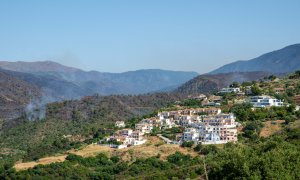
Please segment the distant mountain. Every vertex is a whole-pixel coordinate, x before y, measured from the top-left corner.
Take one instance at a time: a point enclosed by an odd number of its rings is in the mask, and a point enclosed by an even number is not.
[[[14,77],[36,87],[39,87],[43,93],[43,97],[45,102],[50,102],[67,99],[76,99],[89,94],[93,93],[93,91],[81,87],[71,82],[64,80],[53,75],[47,74],[33,74],[21,72],[12,71],[8,70],[0,69],[0,72],[2,72]]]
[[[64,66],[58,63],[50,61],[44,61],[30,62],[18,61],[16,62],[0,61],[0,66],[1,68],[13,71],[22,72],[32,73],[43,72],[61,72],[68,73],[81,71],[81,70],[71,67]]]
[[[233,72],[240,72],[263,71],[267,71],[273,73],[286,73],[295,71],[300,69],[300,44],[294,44],[296,45],[291,45],[286,47],[282,49],[271,52],[250,60],[246,61],[239,61],[228,64],[221,67],[209,73],[210,74],[215,74]]]
[[[240,72],[238,73],[227,73],[215,74],[211,75],[207,74],[198,76],[191,80],[187,82],[174,91],[177,92],[187,94],[203,93],[208,94],[215,92],[221,89],[221,88],[229,86],[232,82],[240,82],[258,80],[270,75],[270,73],[264,72]]]
[[[174,89],[198,74],[191,72],[170,71],[153,69],[149,70],[141,70],[122,73],[104,73],[93,71],[88,72],[49,61],[41,62],[10,62],[2,61],[0,64],[0,127],[1,130],[1,119],[8,120],[14,120],[25,114],[30,119],[42,118],[45,113],[45,106],[47,103],[69,99],[78,99],[82,97],[97,94],[105,95],[118,94],[140,94],[156,92],[163,92],[170,88]]]
[[[175,88],[187,81],[198,75],[197,73],[193,72],[171,71],[155,69],[145,70],[131,71],[123,73],[105,73],[94,71],[85,71],[78,69],[61,65],[55,62],[48,61],[40,62],[12,62],[2,61],[0,63],[0,67],[7,70],[28,73],[36,76],[42,81],[38,84],[48,84],[47,87],[49,91],[50,85],[62,91],[57,91],[57,96],[68,98],[65,94],[69,94],[73,98],[78,98],[78,96],[87,95],[98,93],[103,95],[118,94],[139,94],[163,91],[169,87],[173,87]],[[28,80],[28,78],[23,78],[23,80]]]

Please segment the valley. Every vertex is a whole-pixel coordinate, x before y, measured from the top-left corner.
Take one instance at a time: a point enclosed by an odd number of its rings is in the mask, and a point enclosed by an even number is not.
[[[188,77],[180,72],[164,72],[153,70],[130,72],[120,80],[131,87],[141,87],[144,91],[128,91],[124,88],[118,88],[127,91],[123,96],[119,92],[99,94],[97,86],[89,86],[89,92],[81,79],[98,78],[108,77],[112,76],[104,73],[100,76],[99,72],[86,72],[51,62],[25,63],[1,63],[0,66],[7,68],[0,70],[1,85],[0,128],[0,178],[14,177],[15,179],[52,177],[59,179],[59,174],[50,174],[55,170],[69,177],[90,179],[95,176],[100,179],[168,178],[177,177],[183,178],[217,179],[221,176],[226,178],[239,177],[265,177],[269,178],[289,176],[297,179],[298,175],[293,173],[299,166],[296,162],[299,156],[299,123],[300,115],[298,97],[300,93],[300,71],[285,73],[271,73],[267,71],[214,73]],[[286,163],[285,169],[275,164],[265,163],[276,159],[279,164]],[[166,83],[160,79],[168,79],[165,73],[171,73],[174,79]],[[152,89],[144,89],[141,82],[148,85],[153,84]],[[184,79],[172,84],[180,75]],[[130,79],[134,84],[127,83],[126,77]],[[160,88],[167,92],[155,92]],[[272,170],[280,168],[280,174]],[[116,85],[115,80],[106,80]],[[133,133],[121,134],[126,131]],[[71,75],[77,81],[71,80]],[[258,169],[256,163],[261,163]],[[228,174],[227,167],[232,173]],[[156,85],[153,81],[160,81]],[[242,165],[248,166],[240,169]],[[43,72],[38,71],[44,68]]]
[[[239,83],[235,82],[229,85],[241,91],[221,93],[227,88],[221,89],[213,95],[208,96],[196,94],[157,94],[126,96],[115,95],[111,96],[92,96],[83,98],[79,100],[66,101],[49,104],[47,108],[47,119],[18,126],[5,132],[0,136],[2,144],[2,158],[9,159],[12,154],[14,158],[13,168],[17,171],[6,172],[11,176],[21,178],[24,174],[33,177],[42,177],[35,172],[42,171],[47,174],[57,166],[64,165],[59,169],[63,171],[66,167],[75,168],[79,164],[83,171],[78,171],[76,177],[89,177],[95,172],[93,163],[107,159],[107,168],[127,164],[123,170],[108,173],[106,178],[158,177],[168,177],[172,176],[189,177],[205,177],[205,168],[210,179],[222,176],[228,176],[227,172],[215,168],[219,166],[228,167],[233,155],[244,163],[248,163],[249,159],[243,156],[252,156],[258,162],[263,163],[263,169],[258,170],[259,175],[252,171],[243,177],[258,176],[265,176],[266,169],[275,168],[276,164],[264,164],[264,162],[276,158],[281,162],[290,162],[287,166],[296,167],[291,164],[298,156],[299,131],[298,127],[300,114],[297,105],[293,101],[293,97],[299,94],[300,77],[298,71],[281,78],[274,76],[267,76],[258,81],[251,81]],[[178,144],[166,144],[158,135],[171,138],[181,133],[172,129],[178,126],[163,129],[157,129],[144,137],[148,140],[143,144],[121,149],[115,149],[97,144],[104,138],[112,135],[120,129],[114,126],[116,121],[124,121],[127,128],[134,128],[141,121],[154,118],[161,113],[199,110],[205,107],[208,101],[213,101],[220,97],[218,107],[206,107],[208,111],[220,108],[223,112],[232,113],[236,116],[236,120],[241,124],[238,128],[238,141],[219,145],[201,143],[186,140]],[[246,102],[251,102],[251,98],[262,94],[285,100],[283,105],[252,109],[252,105]],[[170,166],[178,170],[185,166],[190,173],[186,174],[181,171],[170,171],[163,166]],[[136,171],[131,168],[141,168],[145,166],[152,171]],[[280,172],[297,177],[291,174],[291,168]],[[152,162],[166,164],[159,168]],[[183,159],[181,163],[175,162],[173,158]],[[20,131],[26,133],[27,137],[16,133]],[[237,173],[236,164],[230,167]],[[248,87],[250,87],[251,94],[246,94]],[[105,174],[107,169],[98,170]],[[289,155],[283,156],[277,153],[284,153]],[[202,165],[204,156],[206,165]],[[268,177],[273,177],[274,170]],[[205,113],[199,113],[206,118]],[[240,176],[240,174],[234,174],[231,176]],[[261,157],[262,151],[266,153]],[[113,160],[118,156],[118,161]],[[267,155],[272,152],[272,156]]]

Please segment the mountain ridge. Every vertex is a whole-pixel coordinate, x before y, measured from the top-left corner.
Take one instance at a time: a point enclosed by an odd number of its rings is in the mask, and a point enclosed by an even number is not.
[[[157,69],[144,69],[119,73],[112,73],[93,71],[86,71],[62,65],[58,63],[50,61],[27,62],[21,61],[16,62],[0,61],[0,67],[7,70],[27,73],[40,77],[38,78],[47,77],[56,77],[59,82],[65,81],[70,84],[70,82],[84,91],[89,92],[84,94],[85,95],[99,94],[103,95],[118,94],[140,94],[152,92],[158,92],[169,87],[177,87],[199,74],[195,72],[176,71]],[[76,94],[73,98],[77,98]],[[60,83],[62,87],[64,86]]]
[[[209,74],[214,74],[234,72],[244,72],[263,71],[267,71],[273,73],[287,73],[295,71],[299,69],[300,69],[300,44],[294,44],[285,47],[281,49],[269,52],[255,58],[248,60],[241,60],[230,63],[208,73]]]

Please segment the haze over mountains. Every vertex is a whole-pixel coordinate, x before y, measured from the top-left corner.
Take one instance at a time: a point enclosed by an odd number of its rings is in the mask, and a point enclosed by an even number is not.
[[[7,119],[15,119],[25,115],[31,119],[42,118],[45,113],[43,107],[46,103],[57,101],[72,99],[78,99],[84,96],[88,96],[96,94],[104,95],[117,94],[141,94],[153,92],[168,91],[176,88],[193,77],[197,76],[197,73],[192,72],[169,71],[156,69],[150,70],[141,70],[122,73],[103,73],[95,71],[88,72],[49,61],[39,62],[10,62],[2,61],[0,64],[0,113],[0,118]]]
[[[300,44],[295,44],[276,51],[274,51],[248,61],[240,61],[226,65],[207,74],[197,76],[198,74],[194,72],[171,71],[155,69],[131,71],[122,73],[105,73],[94,71],[84,71],[76,68],[64,66],[58,63],[50,61],[32,62],[14,62],[0,61],[0,119],[14,119],[21,116],[26,115],[30,117],[42,117],[44,113],[37,110],[44,104],[55,101],[59,101],[69,99],[78,99],[82,97],[97,94],[103,95],[120,94],[140,94],[156,92],[171,92],[188,94],[199,93],[211,93],[217,91],[221,88],[229,85],[235,81],[240,82],[258,80],[263,78],[272,74],[287,73],[300,69]]]
[[[49,61],[37,62],[8,62],[2,61],[0,63],[0,67],[7,70],[25,73],[28,75],[24,79],[24,75],[18,77],[32,84],[36,84],[41,87],[50,92],[54,90],[57,96],[63,99],[78,98],[87,95],[91,95],[97,93],[102,95],[119,94],[139,94],[153,92],[177,87],[188,80],[198,75],[196,72],[169,71],[156,69],[131,71],[122,73],[104,73],[96,71],[85,71],[78,69],[61,65],[57,63]],[[39,79],[48,82],[38,82]],[[65,94],[62,90],[68,91]],[[30,73],[30,78],[27,77]]]

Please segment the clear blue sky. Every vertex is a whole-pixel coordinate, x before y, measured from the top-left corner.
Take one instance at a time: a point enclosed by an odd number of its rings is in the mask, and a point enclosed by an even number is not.
[[[52,60],[67,65],[81,68],[87,70],[95,70],[109,72],[122,72],[130,70],[156,68],[174,70],[196,71],[200,73],[204,73],[214,69],[226,63],[253,58],[267,52],[300,42],[300,0],[253,0],[249,1],[229,0],[224,1],[210,0],[121,0],[21,0],[0,0],[0,60],[15,61],[19,60],[26,61],[33,61]]]

